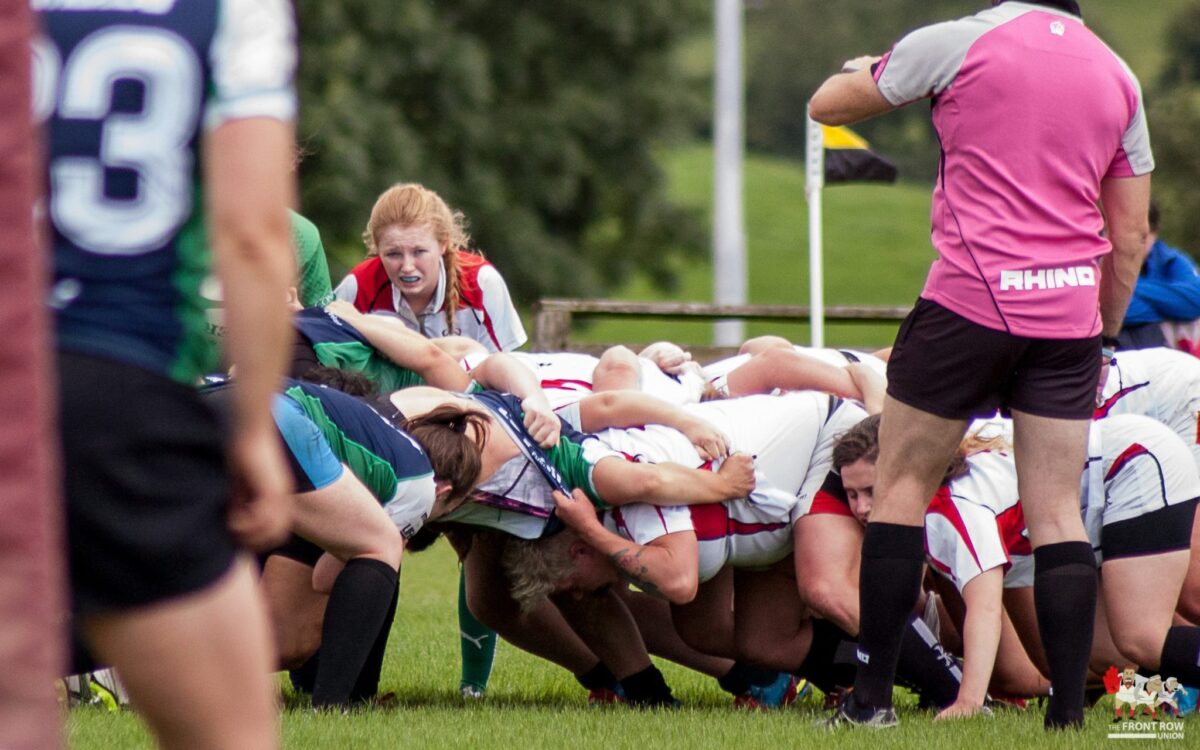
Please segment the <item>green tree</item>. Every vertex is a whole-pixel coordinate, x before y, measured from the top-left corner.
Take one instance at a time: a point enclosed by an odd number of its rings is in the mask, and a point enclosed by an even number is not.
[[[1196,251],[1200,249],[1200,192],[1195,189],[1200,180],[1200,151],[1197,147],[1196,133],[1200,131],[1200,2],[1175,15],[1168,26],[1166,45],[1167,58],[1160,80],[1146,93],[1147,107],[1156,167],[1153,180],[1155,199],[1162,209],[1162,235],[1173,244]]]
[[[598,295],[639,267],[666,283],[669,255],[697,251],[705,244],[698,220],[667,202],[663,176],[651,156],[651,148],[693,121],[704,99],[678,65],[678,44],[707,22],[707,0],[457,0],[448,3],[419,0],[298,0],[301,35],[301,140],[308,155],[301,166],[302,205],[335,250],[334,264],[345,267],[361,259],[360,235],[375,197],[392,182],[418,181],[436,190],[467,215],[475,244],[501,269],[517,297],[527,300],[544,293]]]
[[[977,0],[789,0],[761,0],[748,6],[746,20],[747,52],[747,139],[750,147],[803,159],[805,144],[805,108],[810,97],[824,79],[838,70],[844,61],[865,54],[881,54],[907,32],[932,22],[964,16],[981,9]],[[896,163],[905,179],[932,178],[936,171],[938,148],[929,119],[928,107],[912,106],[898,113],[861,124],[855,128],[871,141],[873,147]]]

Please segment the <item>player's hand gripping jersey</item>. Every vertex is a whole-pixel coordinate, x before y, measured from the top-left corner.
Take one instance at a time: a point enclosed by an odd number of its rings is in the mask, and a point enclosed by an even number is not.
[[[777,396],[754,396],[687,406],[685,410],[705,420],[729,437],[731,450],[755,456],[756,485],[749,498],[711,505],[663,507],[635,504],[611,510],[604,523],[611,530],[642,545],[673,532],[694,531],[699,543],[700,582],[708,580],[727,564],[736,567],[760,567],[776,562],[791,553],[791,528],[796,518],[806,513],[832,464],[832,447],[839,435],[866,415],[857,406],[813,392],[799,392]],[[636,460],[657,463],[667,461],[695,467],[705,466],[690,441],[678,431],[657,424],[636,429],[606,430],[596,434],[603,443]]]
[[[524,539],[536,539],[543,535],[555,506],[551,491],[580,488],[598,505],[604,505],[592,482],[592,469],[603,458],[621,456],[591,435],[581,433],[566,423],[562,422],[560,442],[542,454],[522,423],[520,401],[516,396],[486,390],[469,397],[490,411],[497,428],[506,431],[522,450],[478,485],[470,500],[445,516],[443,520],[493,528]]]

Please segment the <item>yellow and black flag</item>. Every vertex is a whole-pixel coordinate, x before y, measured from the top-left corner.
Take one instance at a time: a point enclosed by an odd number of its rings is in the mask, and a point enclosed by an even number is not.
[[[867,141],[857,134],[845,127],[822,126],[824,149],[825,183],[830,184],[853,182],[883,182],[892,183],[896,181],[898,173],[896,166],[886,159],[871,150]]]

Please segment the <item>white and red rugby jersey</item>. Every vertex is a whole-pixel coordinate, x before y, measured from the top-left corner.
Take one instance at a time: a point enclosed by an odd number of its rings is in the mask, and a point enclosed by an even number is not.
[[[399,291],[391,283],[378,256],[368,258],[356,266],[335,289],[335,297],[351,303],[362,312],[384,312],[396,314],[411,329],[429,338],[451,335],[461,335],[479,342],[490,351],[510,351],[526,343],[527,336],[503,278],[493,265],[477,254],[458,251],[460,305],[454,316],[453,326],[448,325],[444,311],[446,288],[444,265],[440,265],[439,279],[436,291],[428,307],[420,312],[412,310]]]

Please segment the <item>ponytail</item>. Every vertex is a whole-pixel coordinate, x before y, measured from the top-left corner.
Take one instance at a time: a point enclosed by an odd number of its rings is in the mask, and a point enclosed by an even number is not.
[[[483,414],[450,404],[444,404],[424,414],[404,420],[400,426],[424,448],[434,469],[435,478],[449,482],[451,486],[448,502],[451,507],[456,506],[467,497],[477,483],[482,466],[482,451],[489,429],[489,422]],[[468,427],[474,427],[475,439],[471,439],[466,432]]]

